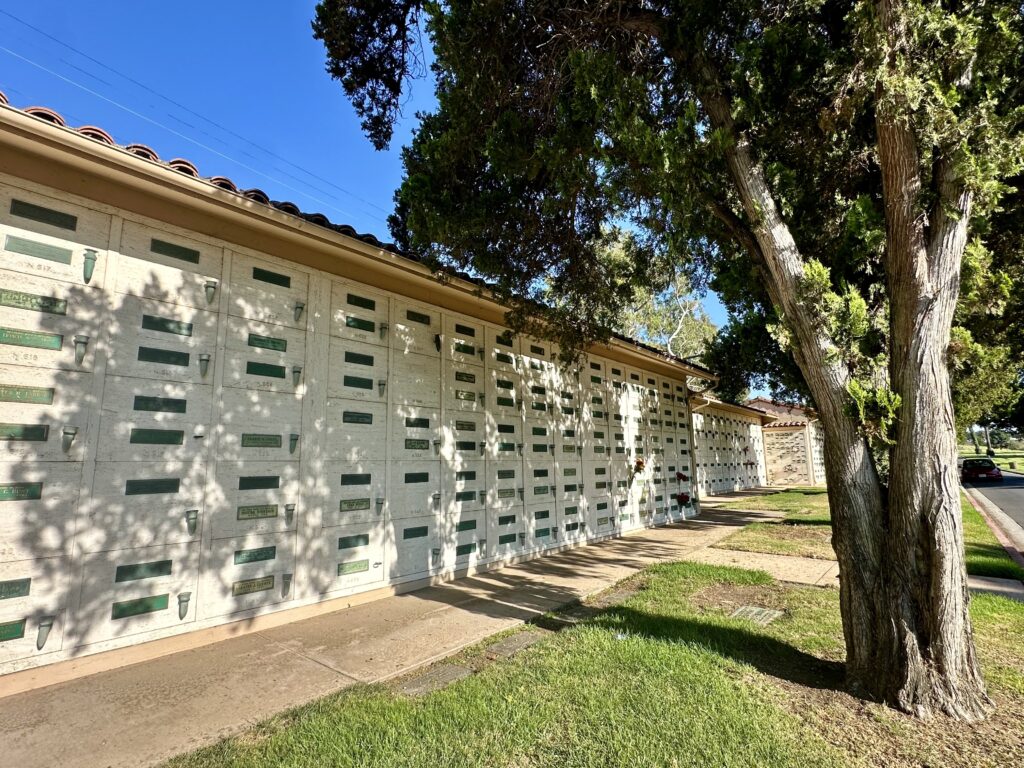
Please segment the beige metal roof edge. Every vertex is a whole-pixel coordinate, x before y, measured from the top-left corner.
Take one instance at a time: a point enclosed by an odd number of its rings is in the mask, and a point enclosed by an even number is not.
[[[68,128],[57,126],[8,106],[0,105],[0,168],[8,174],[243,246],[375,287],[466,314],[488,322],[503,324],[506,308],[489,295],[484,287],[454,275],[440,279],[425,265],[242,196],[135,155],[118,146],[105,145]],[[608,344],[593,345],[589,351],[673,376],[689,376],[718,380],[712,373],[615,338]]]
[[[708,406],[718,409],[750,416],[756,416],[760,418],[763,426],[769,425],[773,422],[778,420],[778,417],[755,408],[725,402],[717,399],[699,395],[695,395],[690,397],[689,401],[691,405]]]

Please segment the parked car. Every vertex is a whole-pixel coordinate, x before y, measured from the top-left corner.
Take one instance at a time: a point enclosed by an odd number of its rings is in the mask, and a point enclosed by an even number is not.
[[[968,458],[963,461],[961,472],[961,478],[962,482],[966,482],[984,480],[990,480],[999,482],[1003,482],[1003,476],[1001,471],[991,459],[987,458]]]

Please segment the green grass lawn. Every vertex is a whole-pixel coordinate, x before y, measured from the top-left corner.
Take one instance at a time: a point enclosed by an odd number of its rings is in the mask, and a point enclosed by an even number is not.
[[[835,555],[831,545],[831,535],[828,499],[824,491],[805,489],[797,489],[744,501],[743,508],[780,511],[786,514],[783,520],[750,524],[714,545],[718,548],[741,551],[808,557],[834,561]],[[965,552],[968,574],[1024,580],[1024,570],[1009,557],[985,522],[962,493],[961,496],[964,524]]]
[[[621,766],[784,767],[900,765],[1002,766],[1019,760],[1019,723],[1024,703],[1024,605],[989,595],[973,601],[976,639],[999,712],[980,730],[937,720],[923,723],[843,693],[841,661],[844,651],[836,590],[781,586],[762,573],[689,563],[657,565],[631,580],[640,590],[574,627],[549,635],[539,644],[421,699],[408,698],[383,685],[357,687],[273,718],[234,738],[170,761],[167,768],[276,768],[364,766],[601,768]],[[747,603],[777,608],[785,615],[765,628],[727,617],[735,605]],[[463,653],[463,662],[483,655],[480,648]]]

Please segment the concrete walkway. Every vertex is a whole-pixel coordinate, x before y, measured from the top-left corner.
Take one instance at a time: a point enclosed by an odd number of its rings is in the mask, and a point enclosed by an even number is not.
[[[0,753],[2,764],[24,768],[83,768],[152,765],[181,752],[207,745],[281,711],[359,683],[377,682],[409,673],[497,633],[605,589],[655,562],[679,560],[721,539],[747,523],[773,515],[709,510],[701,518],[677,525],[645,531],[414,592],[388,598],[63,683],[0,698]]]

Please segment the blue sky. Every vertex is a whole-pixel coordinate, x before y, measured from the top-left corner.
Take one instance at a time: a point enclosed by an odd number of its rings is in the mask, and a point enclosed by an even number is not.
[[[306,211],[320,211],[332,219],[389,240],[386,219],[392,208],[392,195],[401,179],[400,147],[410,136],[417,110],[429,110],[435,103],[429,81],[414,85],[390,150],[377,153],[363,136],[356,117],[341,89],[325,72],[323,46],[312,38],[310,23],[315,2],[177,0],[172,3],[137,3],[0,0],[0,88],[15,107],[46,106],[60,113],[71,126],[94,124],[106,129],[119,144],[144,143],[166,160],[182,156],[195,164],[203,176],[226,175],[242,188],[260,187],[274,200],[290,200]],[[715,297],[708,296],[704,305],[715,323],[725,323],[725,312]]]

